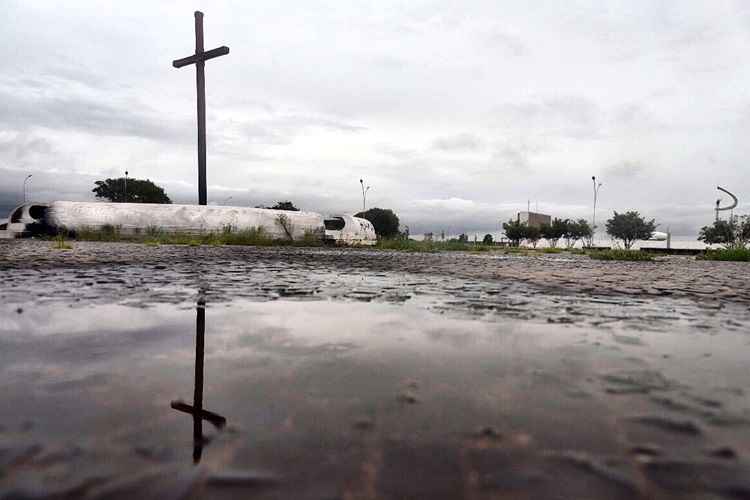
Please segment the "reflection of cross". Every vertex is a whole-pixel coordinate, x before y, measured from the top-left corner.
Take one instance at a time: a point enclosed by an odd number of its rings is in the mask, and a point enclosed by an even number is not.
[[[190,64],[196,64],[197,110],[198,132],[198,165],[199,205],[207,205],[206,168],[206,142],[205,119],[205,80],[204,71],[205,61],[217,57],[228,54],[230,48],[223,46],[204,52],[203,33],[203,13],[197,10],[194,14],[195,18],[195,54],[182,59],[174,60],[172,65],[177,69]]]
[[[203,409],[203,375],[204,353],[205,315],[205,299],[199,298],[196,309],[196,355],[195,370],[194,393],[194,403],[192,406],[184,402],[177,400],[171,402],[171,407],[179,411],[191,414],[193,417],[193,432],[194,448],[193,455],[194,463],[200,462],[203,444],[202,421],[206,420],[210,422],[218,428],[224,427],[226,423],[226,418],[215,413]]]

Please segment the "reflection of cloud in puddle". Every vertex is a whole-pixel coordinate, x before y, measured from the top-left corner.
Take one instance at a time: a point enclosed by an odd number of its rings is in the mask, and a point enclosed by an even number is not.
[[[645,346],[646,344],[642,342],[642,340],[638,337],[626,335],[617,334],[613,334],[613,338],[617,343],[626,345],[641,346]]]
[[[439,328],[426,329],[425,335],[432,340],[439,342],[443,342],[453,347],[459,348],[468,346],[477,342],[477,336],[470,332],[459,332],[450,329],[437,327]]]

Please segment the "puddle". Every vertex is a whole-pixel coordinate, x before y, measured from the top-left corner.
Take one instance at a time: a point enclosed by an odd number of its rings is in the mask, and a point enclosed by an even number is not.
[[[515,282],[490,282],[389,272],[371,274],[256,266],[238,279],[229,263],[226,274],[207,276],[125,268],[121,282],[95,278],[96,269],[72,275],[15,275],[0,307],[0,498],[117,497],[181,498],[185,496],[283,498],[484,498],[526,496],[533,498],[681,498],[688,491],[729,498],[749,496],[750,417],[747,310],[731,305],[709,313],[692,301],[663,298],[613,298],[545,293]]]

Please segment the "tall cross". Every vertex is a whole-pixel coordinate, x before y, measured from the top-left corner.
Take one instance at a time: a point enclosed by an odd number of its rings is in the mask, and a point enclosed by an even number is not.
[[[224,55],[229,53],[229,47],[223,46],[204,52],[203,29],[203,13],[197,10],[194,14],[195,18],[195,54],[172,62],[173,66],[177,68],[192,64],[196,64],[197,111],[198,131],[198,175],[199,205],[207,205],[206,162],[206,142],[205,119],[205,82],[204,67],[207,60]]]
[[[204,355],[205,315],[205,302],[201,293],[196,308],[196,353],[193,406],[178,399],[173,401],[169,405],[174,409],[190,414],[193,418],[193,459],[196,464],[200,461],[204,442],[202,428],[203,420],[207,420],[220,429],[226,425],[226,418],[203,408],[203,377]]]

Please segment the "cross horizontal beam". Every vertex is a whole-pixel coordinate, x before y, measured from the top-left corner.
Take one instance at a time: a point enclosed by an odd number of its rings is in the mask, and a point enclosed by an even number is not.
[[[226,418],[213,412],[203,409],[197,409],[193,406],[179,400],[171,402],[170,406],[174,409],[196,416],[199,415],[201,419],[209,421],[218,428],[223,428],[226,424]]]
[[[173,61],[173,67],[178,68],[204,61],[221,56],[225,55],[229,53],[229,48],[226,46],[222,46],[208,51],[197,53],[187,57]]]

